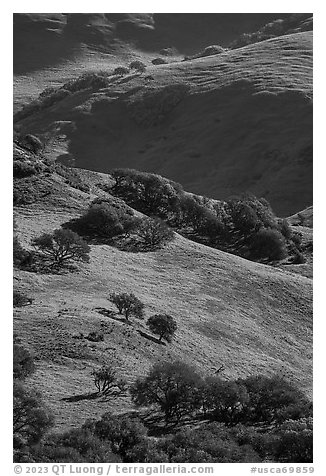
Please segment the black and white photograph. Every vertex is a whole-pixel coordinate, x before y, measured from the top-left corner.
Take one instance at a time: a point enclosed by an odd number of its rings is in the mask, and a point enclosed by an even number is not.
[[[95,12],[54,13],[28,13],[29,4],[13,12],[13,142],[13,205],[12,209],[13,249],[13,401],[13,459],[16,475],[49,462],[48,468],[75,466],[71,473],[106,474],[106,467],[134,468],[134,464],[152,464],[162,475],[170,464],[178,472],[221,474],[214,463],[249,463],[245,474],[259,474],[266,467],[284,467],[309,474],[313,472],[313,21],[314,13],[296,13],[295,1],[289,13],[229,12],[204,12],[112,13]]]

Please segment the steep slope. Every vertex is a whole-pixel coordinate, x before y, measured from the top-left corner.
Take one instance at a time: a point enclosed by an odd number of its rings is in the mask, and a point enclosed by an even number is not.
[[[158,173],[181,183],[190,191],[220,199],[239,192],[250,191],[269,200],[278,216],[288,216],[312,204],[312,31],[283,36],[206,58],[147,68],[147,75],[130,74],[122,78],[109,75],[107,88],[89,88],[71,95],[53,105],[18,122],[17,126],[23,131],[35,133],[47,141],[49,153],[82,168],[106,172],[117,166],[130,167]],[[177,84],[185,85],[191,89],[175,99],[173,88]],[[167,85],[173,89],[167,94],[161,89]]]
[[[14,329],[24,345],[32,350],[36,358],[37,370],[28,383],[41,391],[56,415],[56,429],[80,425],[88,417],[94,418],[109,410],[122,411],[131,406],[128,398],[92,399],[88,395],[93,392],[91,370],[107,362],[117,367],[119,374],[131,382],[139,375],[143,375],[152,363],[159,359],[180,358],[198,366],[202,372],[212,372],[223,363],[226,378],[262,373],[281,372],[311,395],[312,331],[312,318],[311,313],[312,283],[310,279],[252,262],[191,242],[177,235],[175,240],[162,250],[148,253],[127,253],[106,245],[91,245],[91,263],[80,267],[78,272],[58,275],[45,275],[15,271],[15,287],[34,299],[32,305],[15,310]],[[48,185],[52,194],[37,198],[33,204],[16,207],[15,212],[20,237],[23,244],[28,247],[32,237],[52,231],[68,220],[80,214],[97,192],[96,184],[109,178],[100,174],[80,171],[81,176],[91,187],[91,195],[70,187],[60,175],[48,173],[37,175],[32,188]],[[134,320],[131,325],[107,316],[104,309],[114,309],[107,299],[109,292],[133,292],[146,304],[146,316],[161,312],[170,313],[178,322],[178,332],[173,342],[165,346],[152,339],[143,321]],[[92,343],[79,336],[94,330],[102,330],[105,334],[104,342]]]

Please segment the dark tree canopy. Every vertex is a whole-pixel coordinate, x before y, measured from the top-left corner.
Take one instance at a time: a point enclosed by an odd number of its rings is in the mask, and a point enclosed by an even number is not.
[[[60,268],[69,263],[78,261],[89,262],[89,258],[90,248],[84,240],[76,233],[67,229],[57,229],[51,234],[46,233],[37,238],[32,241],[33,246],[39,250],[45,259],[49,262],[50,266]]]
[[[18,450],[26,446],[39,442],[44,433],[53,425],[53,417],[51,413],[44,405],[39,394],[35,391],[27,390],[21,382],[17,380],[14,381],[13,414],[14,449]]]
[[[134,403],[141,406],[156,404],[164,414],[166,422],[171,422],[173,419],[179,421],[183,416],[191,414],[194,410],[200,408],[202,403],[199,393],[199,388],[201,384],[201,379],[196,370],[186,363],[177,361],[172,363],[166,362],[158,363],[154,365],[145,378],[137,380],[131,389],[131,393]]]
[[[143,318],[144,310],[144,304],[132,293],[111,293],[109,297],[109,301],[113,303],[117,307],[120,314],[124,314],[124,315],[128,321],[129,317],[133,315],[134,316],[141,319]]]
[[[150,317],[147,321],[147,325],[151,331],[159,336],[160,342],[164,338],[165,340],[170,341],[177,329],[177,324],[175,320],[172,316],[165,314],[157,314]]]

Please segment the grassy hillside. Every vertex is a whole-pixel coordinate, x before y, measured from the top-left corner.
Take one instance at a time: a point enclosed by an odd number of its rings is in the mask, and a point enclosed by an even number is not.
[[[18,122],[17,127],[24,131],[35,133],[46,141],[48,150],[55,157],[83,168],[105,172],[116,166],[130,167],[158,173],[181,183],[190,191],[220,199],[239,192],[250,191],[269,200],[278,216],[288,216],[312,204],[312,31],[287,35],[216,55],[195,60],[148,67],[145,74],[132,73],[123,77],[108,76],[107,87],[83,89]],[[173,93],[165,94],[162,88],[177,84],[186,85],[190,90],[174,102]]]
[[[89,265],[81,265],[77,273],[57,274],[37,274],[15,270],[14,287],[34,299],[33,304],[14,310],[14,329],[24,345],[33,351],[37,366],[37,372],[28,379],[30,385],[42,391],[56,418],[56,430],[80,425],[86,418],[99,416],[106,410],[122,411],[132,408],[127,396],[109,401],[104,398],[93,399],[88,396],[93,391],[91,371],[105,363],[115,364],[119,373],[130,382],[140,375],[144,375],[154,361],[178,357],[196,365],[203,372],[209,372],[223,364],[225,368],[223,374],[226,378],[241,377],[254,374],[281,372],[311,396],[312,284],[310,279],[282,270],[248,261],[193,242],[176,235],[176,239],[160,251],[144,253],[127,253],[107,245],[91,245],[91,261]],[[108,178],[103,175],[85,171],[78,171],[79,177],[90,185],[90,194],[69,186],[62,175],[46,172],[31,179],[19,179],[21,184],[33,179],[34,203],[16,207],[15,214],[21,242],[27,248],[32,237],[52,231],[70,219],[79,215],[96,195],[101,193],[96,184]],[[110,292],[134,292],[145,304],[146,316],[165,311],[176,319],[178,326],[176,337],[171,344],[160,345],[146,328],[144,321],[133,320],[130,326],[115,316],[108,317],[106,310],[115,310],[107,299]],[[85,335],[94,330],[103,330],[105,337],[103,342],[93,343],[79,337],[81,332]],[[51,194],[41,196],[41,189],[51,188]]]

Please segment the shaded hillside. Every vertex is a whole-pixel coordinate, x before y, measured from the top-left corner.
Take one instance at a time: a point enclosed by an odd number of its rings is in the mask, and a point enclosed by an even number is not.
[[[51,274],[39,274],[15,270],[15,289],[24,292],[33,299],[32,304],[15,310],[14,329],[23,344],[34,352],[38,371],[29,380],[29,384],[40,390],[53,410],[56,418],[56,429],[78,426],[86,418],[96,418],[109,409],[119,412],[132,408],[127,397],[108,399],[87,399],[87,394],[93,391],[91,371],[103,364],[113,364],[130,384],[138,375],[143,375],[155,360],[181,358],[200,368],[202,372],[211,372],[223,363],[225,379],[255,374],[281,372],[311,396],[312,283],[310,279],[274,268],[251,262],[192,242],[176,234],[176,239],[160,251],[144,253],[125,252],[107,245],[91,244],[91,261],[89,265],[81,265],[77,273]],[[15,207],[15,213],[19,237],[24,247],[29,247],[31,238],[53,230],[81,213],[96,196],[111,198],[96,185],[111,178],[89,171],[76,170],[80,181],[89,187],[87,192],[70,185],[62,172],[45,170],[29,178],[14,179],[21,184],[31,181],[35,202]],[[176,319],[178,326],[176,337],[171,344],[161,345],[151,335],[143,321],[135,320],[129,325],[108,311],[115,310],[107,298],[110,292],[132,292],[144,302],[146,317],[156,313],[168,312]],[[82,337],[93,331],[104,332],[104,342],[93,343]],[[47,187],[52,192],[41,197],[37,192]],[[16,147],[16,161],[21,151]]]
[[[182,54],[190,54],[203,47],[216,43],[227,46],[229,42],[236,39],[240,34],[253,31],[274,19],[288,17],[290,14],[266,14],[262,13],[240,14],[191,14],[187,13],[175,14],[162,13],[158,14],[139,14],[117,13],[79,14],[15,13],[14,18],[14,73],[20,74],[57,64],[80,53],[80,47],[84,44],[91,50],[101,50],[106,53],[112,53],[119,56],[122,49],[137,48],[141,50],[156,51],[168,47],[173,47]]]
[[[47,107],[30,114],[15,125],[23,131],[35,133],[47,142],[47,151],[51,156],[83,168],[106,172],[117,166],[130,167],[160,174],[181,183],[188,191],[220,199],[246,191],[268,198],[278,216],[287,216],[310,205],[312,198],[312,32],[304,32],[284,36],[220,54],[191,61],[147,67],[147,76],[132,73],[124,77],[108,76],[104,87],[90,87],[82,89]]]

